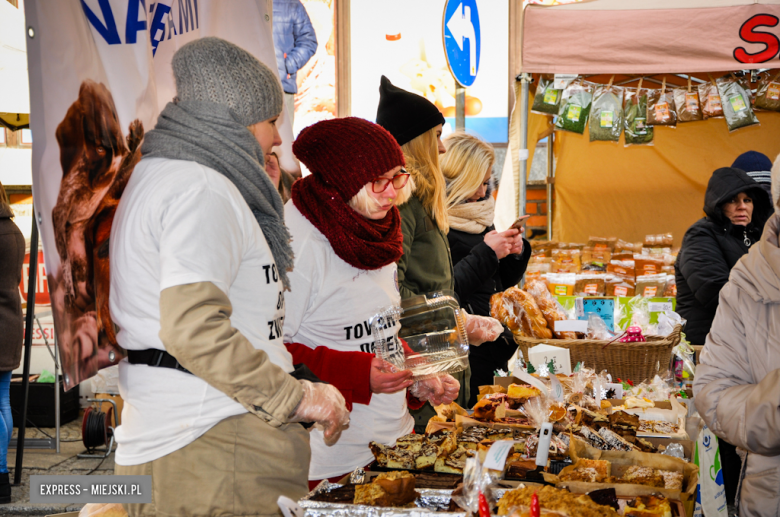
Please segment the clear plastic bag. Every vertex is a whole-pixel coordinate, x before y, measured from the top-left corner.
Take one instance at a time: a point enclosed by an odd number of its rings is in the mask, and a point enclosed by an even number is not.
[[[695,90],[692,86],[690,76],[688,77],[688,88],[675,88],[673,91],[675,106],[678,116],[678,120],[680,123],[704,120],[702,113],[697,87]]]
[[[605,141],[618,142],[623,128],[623,89],[612,85],[612,78],[608,85],[597,87],[594,94],[593,99],[589,124],[589,138],[591,142],[598,141]]]
[[[673,94],[666,89],[666,80],[664,77],[661,90],[650,90],[648,94],[647,109],[647,123],[654,126],[659,125],[668,126],[672,127],[677,125],[677,114],[675,108]]]
[[[579,134],[583,134],[590,114],[593,92],[593,87],[580,79],[578,79],[570,83],[563,93],[563,98],[555,125],[555,129],[573,132]]]
[[[767,74],[758,81],[756,92],[755,107],[762,109],[774,111],[780,111],[780,71],[772,75]]]
[[[753,111],[751,104],[751,95],[746,87],[732,75],[719,78],[716,82],[722,102],[723,113],[727,123],[730,132],[746,127],[760,124]]]
[[[480,515],[479,510],[479,498],[480,492],[484,496],[489,506],[493,506],[497,503],[497,499],[491,487],[501,479],[500,473],[484,468],[478,456],[467,458],[463,470],[463,479],[462,490],[458,493],[454,493],[451,497],[454,502],[461,508],[473,515]]]
[[[636,90],[630,89],[626,89],[624,95],[625,99],[624,114],[624,137],[626,146],[633,145],[653,145],[654,131],[653,127],[647,124],[647,109],[648,91],[641,89],[642,80],[640,79],[639,85]]]
[[[598,314],[592,313],[588,313],[588,331],[587,338],[595,340],[610,340],[614,338],[614,334],[610,332],[604,320]]]
[[[563,90],[553,88],[554,80],[541,75],[539,80],[531,109],[532,112],[544,115],[557,115],[559,111]]]
[[[551,273],[544,276],[549,290],[552,295],[561,296],[572,296],[574,293],[574,289],[576,281],[576,275],[573,273],[565,273],[561,274]]]
[[[723,111],[721,97],[715,81],[709,76],[710,82],[698,85],[699,98],[701,103],[702,115],[705,120],[710,118],[723,117]]]

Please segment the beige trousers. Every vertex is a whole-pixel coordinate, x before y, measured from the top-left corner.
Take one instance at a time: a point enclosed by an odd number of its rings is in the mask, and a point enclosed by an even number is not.
[[[130,517],[167,516],[258,516],[281,515],[276,502],[280,494],[297,500],[307,494],[310,453],[308,432],[299,424],[286,424],[275,429],[254,415],[248,413],[223,420],[198,439],[185,447],[156,460],[144,464],[129,466],[115,465],[115,475],[152,475],[152,504],[124,504]]]

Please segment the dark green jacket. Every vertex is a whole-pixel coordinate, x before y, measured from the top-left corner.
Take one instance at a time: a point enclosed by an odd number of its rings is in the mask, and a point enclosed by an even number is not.
[[[453,269],[448,239],[446,235],[427,214],[418,198],[414,196],[399,208],[402,220],[403,246],[403,255],[398,263],[398,278],[402,299],[445,289],[454,290]]]

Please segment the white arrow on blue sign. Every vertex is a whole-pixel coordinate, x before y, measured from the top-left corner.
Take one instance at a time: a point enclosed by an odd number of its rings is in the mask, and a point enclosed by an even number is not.
[[[447,0],[444,8],[443,27],[443,36],[445,53],[450,70],[457,81],[464,86],[471,86],[475,81],[479,67],[481,44],[479,17],[476,0]]]

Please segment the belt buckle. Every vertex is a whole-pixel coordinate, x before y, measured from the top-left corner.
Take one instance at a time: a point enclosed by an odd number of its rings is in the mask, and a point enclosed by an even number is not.
[[[154,365],[155,367],[159,367],[164,357],[164,352],[160,350],[157,350],[156,352],[157,358]]]

